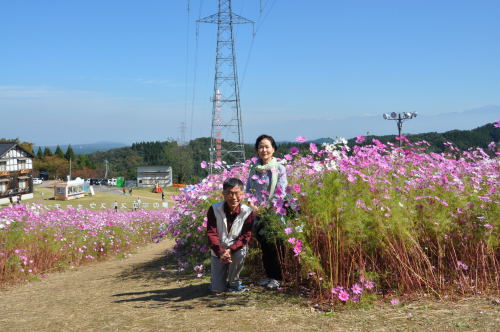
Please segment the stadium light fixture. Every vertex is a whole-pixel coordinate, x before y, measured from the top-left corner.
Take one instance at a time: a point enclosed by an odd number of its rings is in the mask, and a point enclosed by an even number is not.
[[[397,121],[398,132],[398,136],[401,137],[402,133],[402,129],[403,121],[415,118],[418,114],[415,112],[404,112],[400,113],[393,112],[389,113],[384,113],[382,117],[386,120],[393,120]],[[401,147],[401,140],[399,140],[399,144]]]

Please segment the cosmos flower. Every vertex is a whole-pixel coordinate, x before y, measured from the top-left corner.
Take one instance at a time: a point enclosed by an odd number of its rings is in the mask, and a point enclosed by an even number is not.
[[[350,296],[348,295],[350,294],[343,290],[342,290],[338,293],[338,297],[341,301],[345,302],[348,301]]]
[[[297,136],[295,140],[297,142],[302,143],[306,142],[307,139],[305,137],[301,136]]]

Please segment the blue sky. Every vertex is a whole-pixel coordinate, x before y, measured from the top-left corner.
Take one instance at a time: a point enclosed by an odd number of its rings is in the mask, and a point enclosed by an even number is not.
[[[327,0],[310,1],[288,0],[233,0],[233,11],[255,21],[257,33],[253,38],[251,25],[236,27],[238,69],[245,139],[248,143],[264,131],[280,140],[290,140],[299,135],[311,138],[343,136],[348,138],[361,134],[389,134],[397,132],[395,123],[382,120],[381,113],[416,111],[420,116],[404,124],[407,133],[469,129],[500,119],[500,1],[470,0],[345,1]],[[19,138],[41,145],[111,141],[130,143],[136,141],[178,139],[181,122],[187,121],[187,139],[210,136],[211,94],[214,83],[215,25],[200,25],[197,40],[195,19],[216,13],[216,0],[84,0],[0,0],[0,122],[16,124],[2,127],[0,137]]]

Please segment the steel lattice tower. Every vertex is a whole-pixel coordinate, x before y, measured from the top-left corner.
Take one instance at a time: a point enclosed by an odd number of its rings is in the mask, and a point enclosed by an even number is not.
[[[231,0],[218,0],[218,13],[209,16],[199,20],[196,22],[217,24],[217,40],[214,84],[212,102],[213,103],[212,112],[210,162],[212,166],[216,162],[225,162],[229,165],[245,161],[245,154],[243,136],[236,58],[235,45],[233,30],[233,24],[245,24],[253,22],[232,12],[232,7]],[[211,166],[210,171],[213,172],[213,167]]]

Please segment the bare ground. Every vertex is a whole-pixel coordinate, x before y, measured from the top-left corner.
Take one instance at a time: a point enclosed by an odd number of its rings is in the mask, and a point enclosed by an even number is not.
[[[213,295],[208,292],[208,279],[193,279],[177,275],[172,264],[165,260],[165,250],[171,248],[173,242],[168,240],[141,249],[135,254],[123,259],[117,259],[85,266],[60,273],[51,274],[41,281],[14,287],[0,292],[0,331],[229,331],[454,331],[498,331],[500,326],[499,305],[490,298],[467,298],[457,302],[421,301],[407,303],[396,307],[381,303],[367,309],[343,310],[332,313],[319,313],[294,298],[267,292],[257,287],[244,294]]]

